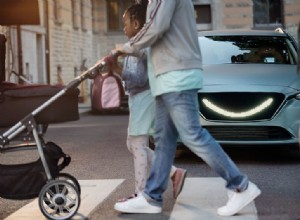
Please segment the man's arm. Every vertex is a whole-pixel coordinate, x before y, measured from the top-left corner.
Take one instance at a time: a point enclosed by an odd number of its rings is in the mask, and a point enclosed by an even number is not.
[[[170,27],[174,11],[175,11],[178,0],[154,0],[148,4],[147,13],[147,21],[141,30],[137,33],[135,37],[128,42],[123,45],[123,51],[126,53],[135,53],[139,50],[143,48],[149,47],[153,44],[164,35],[164,34]]]

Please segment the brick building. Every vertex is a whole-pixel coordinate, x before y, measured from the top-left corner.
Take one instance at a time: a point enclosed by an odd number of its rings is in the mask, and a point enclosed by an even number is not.
[[[21,26],[22,46],[22,72],[27,78],[36,83],[48,83],[52,84],[61,83],[67,83],[87,68],[91,66],[100,58],[106,55],[118,43],[126,42],[123,32],[122,16],[124,9],[135,0],[39,0],[40,20],[41,22],[39,26]],[[288,31],[296,38],[298,25],[300,20],[300,0],[193,0],[195,8],[195,17],[199,30],[230,29],[274,29],[278,27],[282,27]],[[9,71],[14,70],[18,72],[21,68],[16,64],[18,59],[16,38],[17,30],[14,26],[7,28],[1,28],[9,38],[10,45],[7,46],[8,55],[7,64],[7,75],[10,76]],[[89,82],[84,82],[81,89],[88,93],[88,88]],[[14,80],[12,76],[10,80]]]

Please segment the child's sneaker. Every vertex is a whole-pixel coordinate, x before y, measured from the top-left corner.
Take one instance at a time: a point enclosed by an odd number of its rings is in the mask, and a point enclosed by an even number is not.
[[[187,172],[185,169],[177,168],[175,172],[171,178],[173,186],[173,198],[176,199],[181,192],[183,187]]]
[[[114,209],[120,212],[127,213],[160,213],[162,212],[162,208],[163,207],[152,204],[150,204],[143,195],[144,194],[140,193],[136,197],[129,199],[123,202],[118,202],[115,204]]]

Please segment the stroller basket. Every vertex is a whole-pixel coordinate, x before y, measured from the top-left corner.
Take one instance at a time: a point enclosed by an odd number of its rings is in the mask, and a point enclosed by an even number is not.
[[[10,165],[4,165],[0,164],[0,196],[7,199],[29,199],[34,198],[38,196],[41,190],[48,180],[41,159],[39,159],[31,163],[24,164]],[[50,172],[53,178],[56,178],[61,170],[68,166],[71,160],[71,158],[63,152],[61,148],[52,142],[48,142],[43,149],[47,163],[49,167]]]

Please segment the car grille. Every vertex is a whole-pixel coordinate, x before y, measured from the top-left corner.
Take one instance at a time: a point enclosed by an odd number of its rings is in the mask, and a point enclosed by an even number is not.
[[[250,141],[248,140],[255,141],[267,141],[286,140],[291,139],[291,134],[287,131],[284,129],[280,127],[270,126],[227,126],[229,127],[223,126],[208,126],[210,127],[205,127],[216,140],[221,141]]]
[[[268,93],[246,92],[223,92],[221,93],[198,93],[198,97],[201,115],[207,120],[230,121],[244,121],[263,120],[267,120],[271,119],[274,115],[280,108],[285,98],[283,94],[277,93]]]

